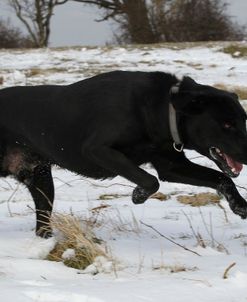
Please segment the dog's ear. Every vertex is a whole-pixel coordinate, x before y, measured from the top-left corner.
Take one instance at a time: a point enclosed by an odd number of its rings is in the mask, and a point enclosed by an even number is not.
[[[232,92],[229,92],[232,97],[235,101],[239,101],[239,97],[236,93]]]
[[[230,99],[236,102],[239,102],[237,94],[233,93],[210,86],[204,85],[199,84],[189,77],[184,77],[182,81],[179,84],[175,85],[176,89],[171,88],[170,92],[171,102],[175,109],[177,111],[187,115],[196,115],[201,113],[209,108],[210,104],[214,104],[216,100],[217,101],[221,100],[225,98],[229,100]]]
[[[182,80],[180,84],[180,89],[183,90],[190,90],[198,88],[198,86],[202,86],[199,84],[193,79],[191,77],[185,76]]]
[[[204,105],[203,107],[204,102],[202,99],[198,99],[198,98],[194,93],[186,92],[182,92],[171,96],[171,102],[174,107],[176,111],[181,112],[187,115],[195,115],[199,114],[203,111]]]
[[[177,90],[173,89],[172,89],[170,94],[171,96],[171,102],[174,107],[176,111],[181,112],[187,115],[194,115],[199,114],[203,111],[204,107],[205,99],[205,91],[202,90],[203,85],[201,85],[195,82],[192,78],[188,77],[184,77],[179,86]]]

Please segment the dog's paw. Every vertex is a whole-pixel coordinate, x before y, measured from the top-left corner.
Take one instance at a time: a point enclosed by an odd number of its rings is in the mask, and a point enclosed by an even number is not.
[[[241,203],[230,203],[230,207],[234,214],[239,215],[242,219],[246,219],[247,217],[247,203],[242,201]]]
[[[237,205],[237,206],[234,207],[234,209],[232,209],[235,214],[239,215],[242,219],[246,219],[247,217],[247,207],[242,207]]]
[[[132,200],[134,204],[143,204],[148,198],[151,194],[146,190],[139,186],[137,186],[134,190],[132,194]]]

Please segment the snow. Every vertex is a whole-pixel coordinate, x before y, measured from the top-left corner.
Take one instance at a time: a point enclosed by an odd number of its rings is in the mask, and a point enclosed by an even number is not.
[[[65,250],[63,254],[62,253],[62,258],[65,259],[70,259],[74,257],[75,257],[75,250],[70,248],[70,249]]]
[[[43,260],[56,243],[54,237],[47,240],[34,236],[35,218],[33,211],[34,205],[27,190],[12,179],[2,179],[0,185],[0,299],[4,302],[12,301],[19,302],[127,302],[144,302],[148,301],[157,302],[203,301],[247,302],[247,242],[246,221],[233,214],[224,199],[220,201],[223,209],[216,205],[208,205],[200,208],[182,204],[176,200],[176,195],[215,191],[209,189],[169,183],[162,183],[159,191],[171,197],[165,201],[150,199],[143,205],[133,205],[130,198],[134,185],[120,177],[102,182],[81,177],[55,167],[53,173],[56,190],[56,199],[54,209],[55,213],[72,213],[76,216],[89,219],[97,215],[98,223],[94,230],[97,236],[105,242],[109,255],[115,263],[101,257],[96,259],[95,263],[84,271],[69,268],[60,263]],[[33,50],[0,51],[0,74],[3,78],[3,87],[14,85],[32,85],[45,83],[58,84],[71,83],[100,72],[118,69],[131,70],[157,70],[171,72],[181,76],[185,74],[191,76],[202,83],[211,84],[221,83],[226,85],[246,87],[247,77],[247,60],[242,58],[233,58],[219,50],[224,46],[217,44],[213,46],[200,46],[182,49],[171,47],[84,48]],[[247,168],[244,168],[241,174],[235,181],[242,195],[246,198]],[[200,164],[217,169],[213,163],[194,152],[187,152],[187,156]],[[152,226],[164,235],[198,254],[187,251],[163,238],[141,222]],[[199,233],[207,248],[199,247],[193,232]],[[117,194],[121,197],[107,200],[99,200],[102,194]],[[227,267],[234,262],[237,264],[229,270],[227,279],[222,278]],[[91,210],[101,205],[108,205],[97,214]],[[70,257],[73,251],[66,252],[64,257]],[[157,174],[148,167],[145,167],[150,173]]]

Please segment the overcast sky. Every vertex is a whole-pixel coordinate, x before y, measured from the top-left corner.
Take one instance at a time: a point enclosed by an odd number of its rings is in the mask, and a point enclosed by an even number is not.
[[[70,1],[64,5],[59,6],[55,9],[55,13],[52,20],[51,29],[50,46],[92,45],[103,45],[107,42],[112,42],[112,36],[113,22],[96,22],[95,20],[101,18],[101,11],[95,8],[71,1]],[[239,24],[247,24],[247,0],[229,0],[229,13]],[[6,0],[0,0],[0,18],[11,18],[11,21],[17,26],[22,27],[22,25],[18,22],[13,14],[11,14],[10,9],[3,5]]]

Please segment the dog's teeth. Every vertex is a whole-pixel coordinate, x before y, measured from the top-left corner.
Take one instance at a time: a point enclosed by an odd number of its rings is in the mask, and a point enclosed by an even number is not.
[[[233,168],[230,170],[234,173],[236,173],[236,169],[234,168]]]
[[[216,152],[221,156],[222,156],[222,153],[220,149],[216,148]]]

